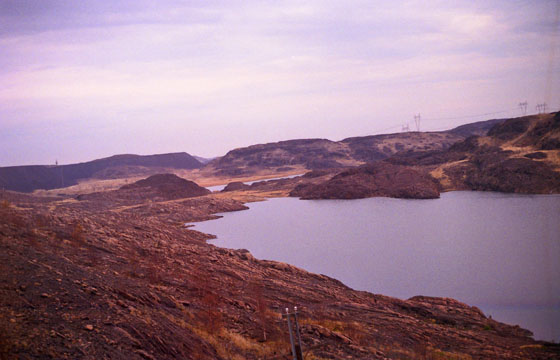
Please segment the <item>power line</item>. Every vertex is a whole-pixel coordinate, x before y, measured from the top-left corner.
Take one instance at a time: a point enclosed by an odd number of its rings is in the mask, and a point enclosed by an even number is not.
[[[495,112],[483,113],[479,114],[469,115],[454,117],[450,117],[430,118],[424,118],[424,120],[432,121],[443,120],[451,120],[462,119],[473,118],[483,116],[497,115],[498,114],[505,113],[516,110],[518,109],[516,108],[512,109],[509,109]]]
[[[421,117],[419,113],[414,115],[414,118],[417,131],[420,131],[420,120],[425,121],[457,120],[464,119],[468,119],[486,116],[491,116],[500,114],[511,113],[517,113],[521,109],[523,116],[527,116],[528,102],[526,101],[518,103],[518,107],[499,111],[467,115],[459,116],[448,117],[426,118]],[[397,125],[375,130],[371,133],[376,134],[383,133],[390,130],[399,129],[403,132],[410,131],[410,126],[407,122],[406,124]],[[547,111],[556,111],[560,110],[559,108],[555,108],[556,110],[549,109],[549,105],[545,103],[541,104],[538,104],[536,109],[538,114]]]

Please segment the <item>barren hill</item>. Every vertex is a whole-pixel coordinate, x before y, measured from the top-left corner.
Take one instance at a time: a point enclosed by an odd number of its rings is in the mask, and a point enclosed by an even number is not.
[[[42,165],[26,166],[0,167],[0,188],[17,191],[28,192],[38,189],[52,189],[65,187],[77,184],[79,180],[94,178],[103,179],[147,175],[163,172],[167,169],[193,169],[203,167],[201,163],[189,154],[184,153],[174,153],[142,156],[138,155],[117,155],[106,158],[75,164],[55,166]]]
[[[385,159],[399,152],[408,151],[442,150],[448,148],[455,143],[473,135],[484,135],[494,125],[505,120],[498,119],[485,121],[464,125],[451,130],[438,132],[410,132],[347,138],[340,141],[333,141],[325,139],[302,139],[255,145],[232,150],[222,157],[214,160],[205,166],[204,171],[223,176],[244,176],[252,174],[264,169],[279,171],[288,170],[293,167],[303,167],[310,170],[317,169],[339,168],[359,165],[369,162]]]
[[[492,128],[487,136],[473,137],[456,144],[443,153],[421,154],[413,155],[409,159],[408,164],[426,164],[426,168],[440,181],[444,190],[463,189],[525,193],[560,193],[560,113],[552,113],[511,119]]]
[[[88,194],[78,195],[77,199],[82,201],[84,200],[100,202],[101,201],[111,204],[118,203],[122,205],[134,204],[142,202],[146,199],[161,201],[195,197],[206,195],[210,193],[208,189],[201,187],[196,183],[177,176],[173,174],[157,174],[131,184],[124,185],[120,189],[116,190],[99,192]]]
[[[479,136],[473,135],[446,148],[440,149],[445,141],[433,142],[425,147],[412,146],[382,160],[372,161],[365,165],[348,169],[339,169],[333,168],[319,172],[309,173],[317,175],[313,179],[309,176],[248,186],[233,185],[225,190],[280,190],[303,199],[345,199],[381,196],[412,198],[431,198],[439,196],[439,191],[463,190],[475,190],[541,194],[560,193],[560,115],[556,113],[509,119],[503,122],[496,122],[487,135]],[[370,141],[369,146],[364,145],[364,153],[372,154],[371,158],[376,159],[375,146],[371,142],[385,141],[392,136],[384,136],[359,138],[358,143]],[[423,134],[423,139],[442,134]],[[457,130],[465,133],[465,128]],[[356,147],[356,139],[351,142]],[[400,139],[409,135],[405,133]]]

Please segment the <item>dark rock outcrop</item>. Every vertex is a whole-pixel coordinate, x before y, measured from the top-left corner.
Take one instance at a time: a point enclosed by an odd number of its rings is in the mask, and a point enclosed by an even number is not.
[[[230,182],[222,191],[222,192],[226,192],[242,190],[246,190],[250,188],[250,185],[248,185],[242,182]]]
[[[477,157],[475,160],[477,165],[468,170],[466,174],[465,182],[472,190],[493,191],[516,193],[539,194],[560,193],[560,173],[553,171],[549,166],[544,163],[524,158],[509,158],[502,161],[496,161],[493,159]]]
[[[547,157],[548,156],[544,153],[542,152],[535,152],[531,153],[524,155],[526,158],[533,159],[546,159]]]
[[[134,183],[125,185],[120,188],[121,191],[126,190],[133,190],[150,192],[154,192],[158,195],[168,199],[179,198],[184,198],[202,196],[210,193],[209,190],[196,184],[196,183],[179,177],[173,174],[157,174],[141,180]]]
[[[344,171],[335,176],[331,179],[319,184],[304,184],[296,186],[290,195],[304,199],[354,199],[380,196],[402,198],[429,199],[440,197],[437,182],[429,175],[408,167],[395,165],[385,162],[379,162]]]
[[[159,201],[166,200],[170,200],[203,196],[211,193],[211,191],[198,185],[194,182],[181,178],[173,174],[157,174],[131,184],[124,185],[118,190],[79,195],[77,200],[94,200],[98,201],[103,200],[109,202],[120,202],[122,205],[130,203],[136,203],[145,199],[154,199]]]
[[[487,135],[502,140],[511,140],[524,133],[528,130],[530,122],[524,117],[518,118],[510,119],[500,124],[496,125],[489,130]]]

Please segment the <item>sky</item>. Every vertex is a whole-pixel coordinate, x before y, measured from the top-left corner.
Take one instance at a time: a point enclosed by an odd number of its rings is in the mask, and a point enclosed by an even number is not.
[[[0,0],[0,166],[81,162],[123,153],[149,154],[185,151],[203,157],[221,156],[233,148],[296,138],[323,138],[338,140],[349,137],[401,131],[404,124],[415,130],[414,114],[421,114],[420,130],[440,130],[475,121],[521,115],[519,103],[527,101],[527,113],[535,113],[537,104],[546,102],[550,111],[560,108],[560,54],[557,19],[560,0],[427,1],[340,1],[318,0],[294,1],[195,1],[141,0],[119,1]]]

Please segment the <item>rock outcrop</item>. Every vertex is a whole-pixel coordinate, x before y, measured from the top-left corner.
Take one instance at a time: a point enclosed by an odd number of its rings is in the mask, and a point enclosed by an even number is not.
[[[211,193],[209,190],[196,184],[196,183],[179,177],[173,174],[157,174],[141,180],[134,183],[125,185],[120,188],[120,191],[139,191],[144,192],[147,198],[151,198],[151,193],[155,193],[155,195],[168,199],[186,198],[190,197],[201,196]]]
[[[119,202],[122,205],[141,202],[145,199],[151,199],[157,201],[178,199],[195,197],[207,195],[212,192],[207,189],[198,185],[194,182],[181,178],[173,174],[157,174],[130,184],[125,185],[117,190],[78,195],[77,199],[82,201],[87,200],[99,202],[102,201],[110,204]]]
[[[447,163],[442,165],[443,173],[455,186],[474,190],[537,194],[560,193],[560,113],[538,115],[508,120],[492,128],[485,137],[473,137],[454,145],[440,157],[446,159]]]
[[[228,192],[233,191],[246,190],[250,189],[250,185],[248,185],[242,182],[231,182],[221,191],[224,192]]]
[[[439,198],[438,182],[429,175],[408,167],[395,165],[385,162],[374,163],[344,171],[324,182],[319,184],[304,184],[296,186],[290,195],[304,199],[355,199],[379,196],[401,198],[428,199]]]

